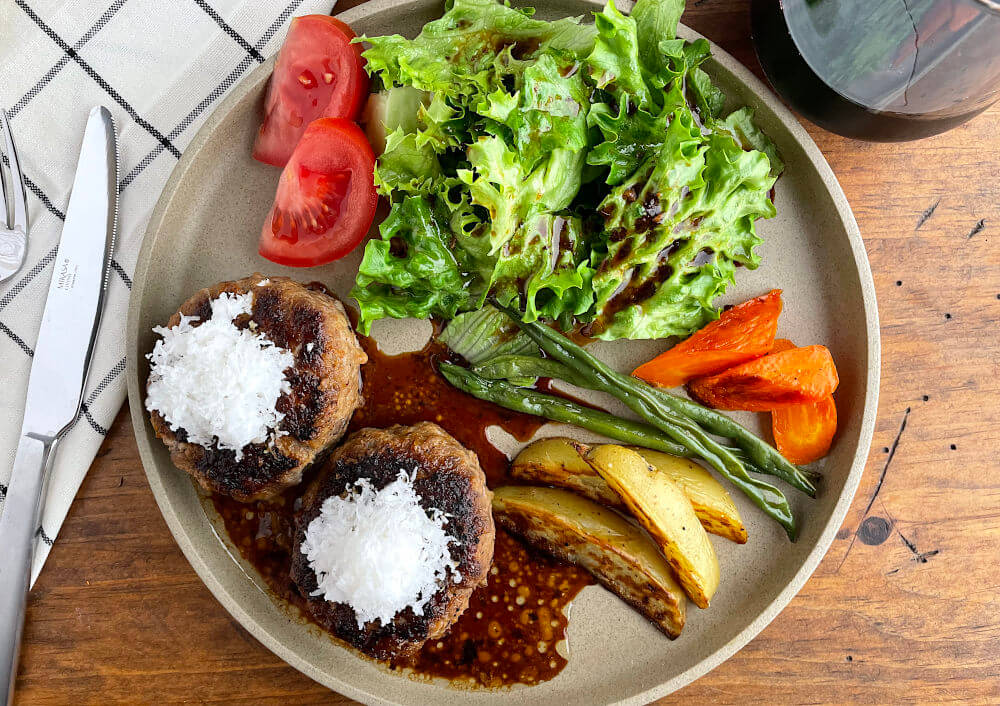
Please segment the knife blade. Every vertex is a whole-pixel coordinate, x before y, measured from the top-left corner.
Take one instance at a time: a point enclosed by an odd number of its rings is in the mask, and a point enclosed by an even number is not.
[[[93,349],[105,290],[110,255],[113,245],[116,205],[117,165],[114,130],[110,113],[103,107],[91,111],[84,136],[77,170],[60,242],[58,247],[29,380],[22,433],[46,437],[57,437],[76,418]]]
[[[5,558],[0,564],[0,697],[7,704],[12,698],[25,603],[44,487],[59,437],[72,426],[79,414],[100,320],[117,224],[117,149],[113,120],[107,108],[95,107],[90,111],[43,314],[31,367],[21,434],[0,522],[0,540],[5,548]]]

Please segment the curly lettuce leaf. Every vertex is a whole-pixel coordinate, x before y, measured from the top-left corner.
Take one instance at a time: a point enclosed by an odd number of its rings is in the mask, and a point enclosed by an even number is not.
[[[576,317],[587,312],[593,303],[591,284],[592,272],[589,266],[589,253],[583,246],[580,219],[543,213],[533,222],[524,223],[498,258],[493,276],[492,287],[498,302],[505,305],[515,305],[524,312],[524,321],[534,321],[540,318],[558,320],[569,328]]]
[[[351,296],[359,302],[361,317],[361,329],[367,336],[373,321],[383,317],[404,318],[425,318],[434,315],[449,319],[468,306],[473,299],[468,276],[463,274],[454,255],[448,245],[448,238],[424,198],[410,197],[395,204],[380,228],[381,239],[368,240]]]
[[[638,108],[648,108],[652,101],[652,96],[644,78],[639,56],[639,49],[636,22],[633,17],[623,15],[616,7],[613,0],[609,0],[603,11],[595,14],[595,24],[597,35],[592,53],[585,59],[591,79],[598,88],[606,90],[617,98],[624,95]]]
[[[707,119],[713,119],[721,116],[726,100],[726,96],[711,80],[708,75],[700,68],[694,68],[687,76],[689,90],[695,99],[696,104],[703,117]]]
[[[409,85],[422,90],[438,92],[455,97],[480,92],[485,94],[491,92],[497,54],[508,46],[518,58],[550,50],[584,54],[592,44],[593,28],[580,25],[580,18],[567,18],[552,23],[531,18],[532,11],[512,8],[494,0],[454,0],[447,11],[440,19],[427,23],[415,40],[408,40],[399,35],[360,38],[372,45],[364,53],[369,73],[379,75],[385,85]]]
[[[490,94],[478,112],[509,128],[512,145],[516,148],[520,161],[530,168],[554,149],[584,150],[588,147],[587,112],[590,105],[588,88],[574,60],[558,57],[551,53],[541,55],[527,66],[515,79],[515,91],[512,95],[500,88]]]
[[[751,108],[745,107],[735,111],[723,120],[713,124],[713,128],[729,135],[746,150],[757,150],[767,155],[769,162],[771,175],[777,177],[784,169],[784,163],[773,141],[756,126],[753,121],[753,112]]]
[[[638,0],[631,13],[636,25],[638,52],[642,64],[649,73],[656,74],[663,68],[664,58],[661,48],[661,41],[674,39],[679,21],[685,5],[684,0]]]
[[[754,221],[775,215],[769,192],[774,182],[767,156],[760,151],[747,151],[725,132],[703,134],[689,110],[678,109],[673,115],[657,157],[649,159],[630,180],[615,188],[602,205],[608,235],[607,254],[593,275],[596,314],[590,333],[604,339],[686,336],[718,316],[712,301],[733,281],[736,263],[754,269],[760,261],[752,249],[762,241],[755,234]]]
[[[375,186],[382,195],[391,198],[396,191],[412,193],[424,192],[432,188],[442,176],[442,171],[436,155],[428,145],[419,146],[416,133],[405,133],[401,128],[388,135],[385,149],[378,159],[374,174]]]
[[[682,39],[662,39],[658,44],[660,60],[655,73],[651,71],[647,74],[647,79],[651,86],[668,95],[653,93],[659,105],[667,107],[680,104],[686,101],[685,92],[690,75],[705,61],[710,57],[710,48],[706,39],[699,39],[693,42],[688,42]]]
[[[459,242],[465,250],[475,253],[479,263],[490,257],[493,266],[488,278],[488,288],[503,304],[515,304],[524,311],[526,321],[543,317],[568,321],[588,310],[592,302],[590,289],[589,252],[583,240],[580,219],[557,215],[567,208],[580,188],[584,151],[553,149],[534,169],[527,171],[517,152],[496,137],[484,137],[468,149],[472,169],[459,172],[459,178],[468,185],[470,209],[458,228]],[[488,213],[488,221],[474,226],[476,208]]]
[[[634,105],[629,94],[619,95],[616,107],[606,103],[594,104],[588,114],[588,124],[598,129],[604,140],[592,148],[587,157],[588,164],[608,167],[606,183],[613,186],[620,184],[637,170],[642,163],[662,145],[664,132],[674,110],[689,107],[685,90],[688,86],[687,80],[709,56],[709,48],[705,39],[690,43],[680,39],[662,39],[657,44],[655,72],[648,71],[644,74],[649,86],[651,101],[645,108]],[[660,4],[652,1],[645,6]]]
[[[520,227],[534,216],[547,212],[552,213],[566,208],[578,191],[582,180],[583,153],[562,149],[552,150],[544,161],[529,171],[516,150],[509,147],[501,138],[486,135],[468,148],[468,158],[472,169],[459,170],[458,177],[468,188],[471,204],[482,208],[489,217],[488,237],[490,244],[489,253],[495,255],[510,242]]]
[[[599,130],[604,141],[593,147],[587,156],[587,163],[596,166],[606,166],[609,170],[605,180],[608,185],[618,185],[634,173],[643,162],[660,147],[670,116],[666,111],[657,115],[642,109],[630,110],[628,98],[621,95],[616,112],[612,106],[606,103],[594,104],[588,114],[588,123]]]

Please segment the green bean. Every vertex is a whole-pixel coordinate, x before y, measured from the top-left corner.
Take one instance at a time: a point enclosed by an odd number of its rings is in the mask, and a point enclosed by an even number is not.
[[[564,399],[517,387],[498,380],[488,380],[464,368],[447,363],[440,363],[439,368],[444,377],[454,386],[476,397],[509,409],[579,426],[628,444],[649,448],[680,456],[702,455],[663,436],[663,421],[659,429],[639,423],[621,419],[607,413],[590,409]],[[794,518],[782,493],[768,483],[722,470],[722,474],[752,499],[763,511],[780,523],[793,540],[796,530]]]
[[[575,425],[627,444],[645,447],[678,456],[689,456],[685,448],[669,440],[656,428],[640,423],[622,419],[608,413],[592,409],[565,399],[528,389],[520,388],[503,381],[486,379],[469,370],[443,361],[439,366],[440,373],[455,387],[469,394],[511,410],[543,417],[555,421]]]
[[[737,454],[749,470],[776,476],[803,492],[815,497],[815,487],[811,481],[811,474],[791,464],[774,448],[745,428],[725,415],[694,402],[648,386],[636,380],[637,385],[645,387],[654,392],[661,401],[676,412],[700,424],[710,433],[734,440],[746,454]],[[562,380],[578,387],[594,389],[583,377],[565,365],[551,358],[543,358],[527,355],[503,355],[487,361],[473,368],[477,373],[489,379],[514,379],[544,377]]]
[[[489,380],[505,380],[517,387],[527,387],[519,381],[542,377],[561,380],[577,387],[593,389],[581,376],[554,359],[527,355],[508,354],[499,356],[472,367],[473,372]],[[740,449],[724,447],[753,472],[764,472]],[[683,449],[681,453],[675,455],[692,456],[689,450]]]
[[[744,449],[757,466],[765,472],[780,478],[790,485],[812,497],[816,496],[816,488],[812,481],[818,475],[799,468],[791,463],[775,448],[727,416],[691,400],[664,391],[652,388],[664,403],[679,413],[689,417],[714,434],[732,439]]]
[[[776,476],[808,495],[815,498],[816,488],[806,473],[789,462],[773,447],[725,415],[687,399],[658,390],[630,376],[620,374],[587,352],[584,348],[573,343],[553,330],[536,323],[524,324],[516,313],[505,309],[515,322],[530,335],[529,326],[547,337],[551,343],[561,345],[586,368],[606,376],[611,386],[603,389],[627,403],[623,396],[627,393],[638,394],[651,393],[667,408],[703,426],[711,433],[733,439],[745,450],[760,471]]]
[[[617,372],[559,333],[537,322],[524,323],[517,313],[501,307],[550,357],[564,364],[586,382],[589,388],[609,393],[619,399],[648,423],[660,429],[670,438],[704,460],[740,489],[766,513],[781,524],[793,542],[796,534],[795,522],[788,502],[779,489],[761,480],[751,477],[742,462],[727,449],[710,437],[697,423],[676,413],[665,404],[654,389]]]
[[[501,355],[474,366],[472,370],[477,374],[487,379],[494,380],[514,380],[524,378],[535,378],[542,377],[561,380],[578,387],[586,387],[586,382],[563,364],[553,359],[527,355]]]

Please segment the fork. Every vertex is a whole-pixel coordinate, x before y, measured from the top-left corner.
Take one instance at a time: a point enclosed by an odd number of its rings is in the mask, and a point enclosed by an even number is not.
[[[5,112],[0,108],[0,132],[3,138],[4,159],[0,166],[0,217],[0,283],[16,274],[23,264],[26,255],[28,228],[25,186],[10,128]],[[4,167],[9,167],[9,172]]]

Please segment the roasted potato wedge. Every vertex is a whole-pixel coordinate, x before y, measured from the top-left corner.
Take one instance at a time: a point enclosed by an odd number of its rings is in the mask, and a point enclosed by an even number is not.
[[[691,460],[652,450],[636,447],[627,447],[639,454],[656,470],[665,474],[675,482],[690,502],[700,522],[707,532],[724,537],[740,544],[747,543],[747,532],[735,503],[727,491],[711,474],[708,470]]]
[[[494,490],[493,502],[494,518],[498,524],[546,553],[579,566],[593,575],[597,581],[624,600],[672,639],[679,635],[685,623],[686,601],[684,592],[675,579],[672,569],[646,534],[617,514],[572,492],[559,489],[522,486],[506,486]]]
[[[524,448],[513,461],[510,472],[513,477],[529,482],[564,487],[608,507],[623,510],[627,510],[620,496],[612,490],[596,471],[585,460],[583,455],[589,450],[588,446],[566,437],[553,437],[535,441]]]
[[[511,467],[511,476],[528,482],[564,487],[611,508],[628,511],[621,498],[582,457],[590,447],[565,437],[553,437],[539,440],[525,447],[514,460]],[[747,542],[747,532],[735,505],[725,488],[704,468],[692,461],[662,453],[634,447],[629,447],[644,457],[651,466],[669,476],[689,499],[701,524],[709,532],[739,543]]]
[[[641,455],[625,447],[608,444],[594,447],[584,457],[623,499],[631,513],[657,543],[690,599],[701,608],[707,608],[719,582],[720,572],[715,551],[690,502],[676,483],[665,474],[655,471]]]

